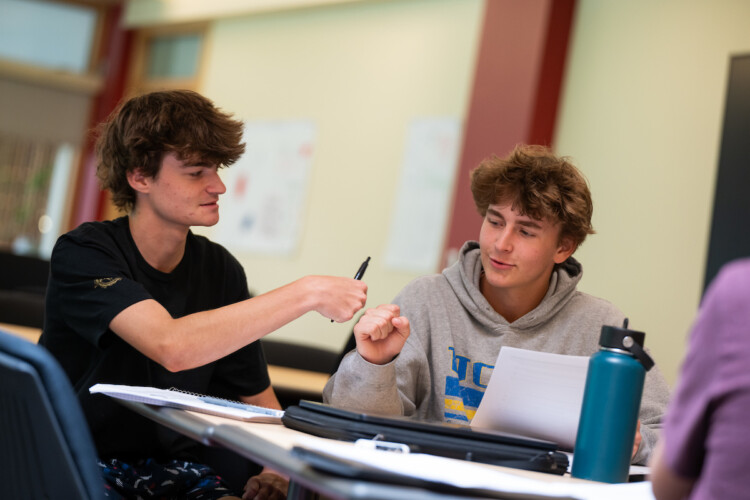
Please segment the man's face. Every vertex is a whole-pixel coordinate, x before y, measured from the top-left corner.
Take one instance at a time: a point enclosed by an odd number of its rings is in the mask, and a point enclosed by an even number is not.
[[[509,293],[519,293],[542,297],[546,292],[551,274],[555,264],[565,261],[572,253],[574,248],[567,240],[560,242],[560,226],[545,219],[539,220],[520,215],[508,205],[490,205],[488,209],[481,228],[479,240],[482,263],[490,292],[505,295]]]
[[[186,161],[181,160],[173,153],[169,153],[164,156],[160,170],[156,177],[146,179],[147,195],[143,200],[157,216],[167,222],[188,226],[211,226],[217,223],[219,219],[218,197],[227,190],[217,171],[217,165],[190,160]]]

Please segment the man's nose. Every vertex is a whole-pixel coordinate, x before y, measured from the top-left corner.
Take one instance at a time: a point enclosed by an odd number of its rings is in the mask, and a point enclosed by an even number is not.
[[[513,235],[511,230],[506,227],[498,236],[495,242],[495,246],[497,250],[507,252],[512,250],[513,246]]]
[[[215,194],[222,194],[226,192],[226,186],[221,179],[218,172],[214,172],[211,181],[208,185],[207,189],[210,193]]]

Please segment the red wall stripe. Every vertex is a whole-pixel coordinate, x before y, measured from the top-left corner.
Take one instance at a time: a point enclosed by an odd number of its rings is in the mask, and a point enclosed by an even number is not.
[[[470,191],[469,173],[483,159],[491,155],[504,156],[518,143],[538,143],[550,145],[552,141],[576,0],[486,0],[485,10],[472,92],[464,130],[464,137],[454,191],[451,217],[444,247],[443,265],[451,263],[453,254],[468,240],[478,238],[481,218],[476,211]]]

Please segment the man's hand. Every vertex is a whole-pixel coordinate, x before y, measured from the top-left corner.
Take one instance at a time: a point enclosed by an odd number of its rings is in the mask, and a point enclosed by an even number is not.
[[[338,322],[344,322],[349,320],[366,304],[367,285],[362,281],[349,278],[326,276],[308,276],[301,279],[308,288],[308,292],[316,301],[313,309],[322,315]]]
[[[277,474],[272,472],[266,472],[265,469],[259,475],[252,477],[247,481],[242,498],[244,500],[281,500],[286,499],[288,487],[288,480]]]
[[[637,421],[637,426],[636,430],[633,450],[632,454],[631,459],[634,458],[637,452],[642,440],[642,436],[640,432],[640,420]]]
[[[400,353],[410,333],[410,327],[408,319],[400,315],[400,308],[393,304],[386,304],[366,311],[354,328],[354,334],[358,353],[367,361],[374,364],[385,364],[389,362]]]

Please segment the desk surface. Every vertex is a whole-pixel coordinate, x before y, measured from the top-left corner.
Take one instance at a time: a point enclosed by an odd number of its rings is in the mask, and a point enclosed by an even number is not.
[[[276,389],[282,389],[307,393],[311,395],[319,397],[322,393],[323,389],[329,378],[329,374],[273,365],[269,365],[268,370],[272,385]]]
[[[295,446],[302,445],[308,448],[319,446],[323,449],[336,442],[340,446],[355,446],[349,443],[344,445],[339,442],[302,433],[280,425],[243,422],[226,418],[163,407],[159,408],[129,401],[119,401],[124,405],[159,423],[169,427],[207,445],[222,446],[250,459],[288,475],[292,481],[314,491],[332,498],[345,498],[398,500],[443,500],[449,498],[467,498],[466,492],[456,492],[458,488],[454,485],[444,485],[436,490],[434,480],[431,488],[380,483],[336,477],[313,468],[290,450]],[[589,499],[601,498],[616,499],[653,499],[650,489],[650,483],[634,483],[618,485],[608,485],[561,476],[438,457],[432,458],[450,462],[457,468],[470,468],[471,472],[462,475],[491,476],[496,486],[504,481],[534,484],[537,492],[512,493],[473,489],[473,498],[479,497],[477,491],[483,492],[481,497],[534,499],[555,497]],[[503,478],[497,481],[498,474]]]
[[[41,329],[37,328],[11,324],[4,323],[0,323],[0,330],[1,330],[17,335],[26,339],[34,343],[38,341],[39,337],[41,334]]]
[[[243,422],[166,407],[157,407],[126,400],[117,400],[123,405],[155,421],[206,445],[221,446],[288,476],[291,482],[287,498],[295,500],[318,498],[317,495],[308,495],[306,491],[313,491],[331,499],[404,500],[467,500],[465,496],[448,495],[412,488],[358,481],[336,477],[317,471],[291,453],[291,449],[301,438],[310,436],[277,424],[262,424]]]

